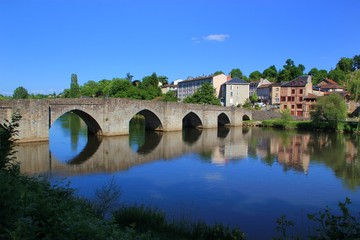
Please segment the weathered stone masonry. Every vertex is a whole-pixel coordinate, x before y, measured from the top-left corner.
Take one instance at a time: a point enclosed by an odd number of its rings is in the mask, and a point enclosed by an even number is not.
[[[241,126],[244,115],[246,115],[252,120],[252,112],[244,109],[208,105],[175,103],[173,102],[147,101],[113,98],[106,99],[94,98],[78,98],[74,99],[53,99],[31,100],[0,100],[0,122],[3,123],[7,119],[9,120],[14,112],[18,110],[22,117],[20,124],[18,137],[19,141],[47,141],[51,124],[64,114],[71,111],[77,114],[86,122],[90,134],[94,134],[106,136],[125,135],[129,134],[129,122],[133,116],[140,113],[145,117],[146,128],[161,131],[180,131],[184,126],[191,127],[214,128],[218,127],[218,124],[226,124],[230,126]]]

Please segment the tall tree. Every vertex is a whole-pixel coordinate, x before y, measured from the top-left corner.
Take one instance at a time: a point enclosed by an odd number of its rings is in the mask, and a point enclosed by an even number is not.
[[[133,75],[129,74],[131,73],[130,72],[126,73],[126,79],[131,82],[133,78]]]
[[[308,75],[312,75],[312,80],[313,84],[317,84],[318,83],[322,80],[326,78],[328,74],[326,70],[319,70],[316,68],[312,68],[308,73]]]
[[[256,70],[256,71],[251,72],[249,76],[249,80],[259,80],[261,78],[262,74],[260,72]]]
[[[71,73],[71,81],[69,95],[70,98],[76,98],[80,97],[80,88],[78,82],[77,75],[73,73],[72,75]]]
[[[242,79],[244,77],[242,72],[239,68],[235,68],[231,70],[230,75],[231,73],[231,78],[238,78]]]
[[[349,83],[349,90],[351,94],[351,96],[354,100],[356,103],[359,99],[360,101],[360,70],[358,70],[351,74],[351,75]]]
[[[340,59],[336,66],[336,69],[338,69],[346,73],[348,73],[354,70],[353,67],[355,66],[353,66],[354,64],[353,59],[349,58],[345,58],[345,57]]]
[[[281,69],[278,75],[278,81],[281,82],[291,81],[292,80],[299,76],[303,75],[303,72],[305,69],[304,65],[300,64],[297,67],[292,59],[287,59],[286,62],[285,66],[284,64],[282,71]]]
[[[13,98],[16,99],[27,99],[29,97],[29,93],[28,93],[27,89],[23,88],[25,87],[19,86],[21,87],[17,87],[14,91],[13,94]]]
[[[148,86],[158,87],[159,85],[159,81],[158,77],[156,73],[151,74],[153,75],[143,77],[142,82],[143,85]]]
[[[220,105],[220,101],[215,95],[215,88],[209,83],[205,83],[201,85],[194,94],[187,97],[182,101],[185,103],[190,103],[205,104],[216,105]]]
[[[269,67],[263,71],[262,76],[264,78],[268,79],[270,81],[275,81],[277,79],[278,73],[277,69],[276,69],[275,65],[273,65]]]
[[[355,55],[353,58],[353,69],[356,70],[360,70],[360,55]]]

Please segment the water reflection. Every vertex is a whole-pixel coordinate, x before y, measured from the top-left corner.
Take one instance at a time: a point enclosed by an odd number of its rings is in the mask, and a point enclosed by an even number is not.
[[[191,146],[192,145],[198,141],[201,135],[203,130],[200,128],[184,128],[182,132],[182,139],[184,143],[186,143]]]
[[[360,184],[359,136],[327,133],[301,133],[294,131],[280,131],[271,129],[249,128],[229,128],[221,130],[213,129],[189,129],[179,132],[162,133],[158,132],[144,132],[135,138],[131,136],[107,137],[102,139],[88,138],[87,143],[80,153],[68,160],[67,164],[57,159],[53,152],[49,153],[48,146],[33,144],[21,144],[18,148],[18,160],[22,163],[21,170],[29,174],[49,171],[49,158],[53,159],[51,166],[53,172],[64,174],[76,174],[102,172],[113,172],[126,170],[134,166],[163,159],[170,160],[188,153],[198,153],[202,161],[219,165],[225,165],[232,161],[237,161],[248,158],[260,159],[263,163],[269,166],[280,164],[284,171],[294,171],[305,174],[309,174],[311,162],[325,165],[331,168],[338,178],[342,179],[346,186],[351,189],[356,189]],[[29,156],[33,158],[32,165],[26,161]],[[133,142],[137,143],[137,149],[134,150]]]

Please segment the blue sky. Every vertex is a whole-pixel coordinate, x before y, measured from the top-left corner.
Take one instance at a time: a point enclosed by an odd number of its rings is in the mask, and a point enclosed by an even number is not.
[[[272,65],[281,69],[287,59],[291,58],[297,64],[304,64],[306,73],[313,67],[330,71],[341,57],[351,57],[360,54],[360,36],[359,25],[360,0],[157,0],[0,0],[0,94],[11,95],[16,87],[23,86],[31,93],[58,93],[69,87],[71,74],[75,72],[81,85],[90,80],[112,79],[114,77],[125,77],[129,71],[138,80],[154,72],[168,77],[170,81],[203,75],[207,75],[219,70],[228,73],[234,68],[239,68],[246,76],[256,70],[262,71]]]

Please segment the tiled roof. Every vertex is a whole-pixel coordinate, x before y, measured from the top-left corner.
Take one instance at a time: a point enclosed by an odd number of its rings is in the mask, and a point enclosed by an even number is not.
[[[232,84],[236,85],[237,84],[249,84],[249,83],[242,79],[238,78],[233,78],[228,81],[223,84],[227,84],[226,85]]]
[[[311,93],[309,93],[303,98],[306,99],[317,99],[319,96],[316,95]]]
[[[300,76],[289,82],[282,84],[282,87],[305,87],[308,82],[310,76],[308,75],[302,75],[304,76]]]
[[[338,83],[331,79],[326,78],[324,79],[318,84],[317,85],[319,86],[323,84],[327,84],[338,85]]]

